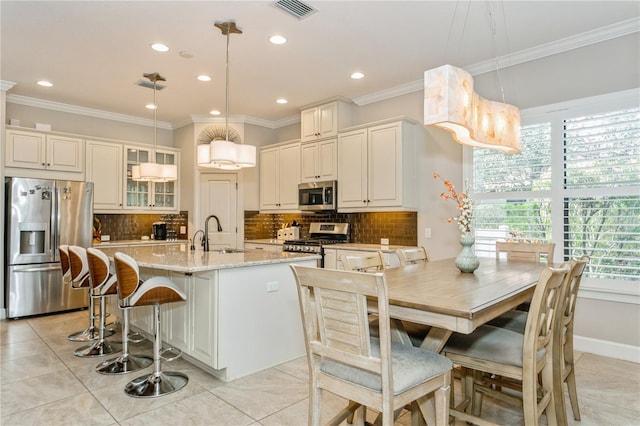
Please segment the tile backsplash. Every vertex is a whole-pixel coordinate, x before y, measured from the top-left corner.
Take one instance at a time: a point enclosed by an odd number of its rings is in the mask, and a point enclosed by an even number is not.
[[[388,238],[391,245],[417,245],[417,212],[354,213],[323,212],[310,214],[262,214],[257,211],[245,211],[244,215],[245,225],[245,239],[275,239],[277,231],[284,224],[290,224],[295,220],[300,226],[300,238],[308,237],[309,223],[314,222],[329,222],[350,223],[350,240],[354,243],[362,243],[379,244],[381,238]]]
[[[182,225],[186,231],[188,224],[188,211],[180,211],[179,214],[94,214],[94,239],[98,232],[98,228],[101,227],[100,235],[109,235],[111,240],[135,240],[139,239],[143,236],[149,236],[152,232],[152,224],[155,222],[167,222],[167,231],[174,230],[179,239],[187,239],[187,233],[181,234],[180,231]]]

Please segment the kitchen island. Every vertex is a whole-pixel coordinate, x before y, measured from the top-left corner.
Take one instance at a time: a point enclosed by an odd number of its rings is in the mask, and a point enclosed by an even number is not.
[[[319,256],[315,255],[258,250],[204,251],[200,250],[190,251],[187,244],[168,244],[164,245],[101,248],[111,259],[116,252],[122,252],[134,258],[138,263],[142,280],[155,276],[167,276],[187,294],[187,301],[162,305],[162,339],[168,345],[182,350],[184,358],[225,381],[232,380],[304,355],[304,341],[295,280],[289,264],[316,266]],[[132,308],[130,318],[132,327],[149,336],[153,333],[152,306]],[[120,315],[114,299],[110,312]]]

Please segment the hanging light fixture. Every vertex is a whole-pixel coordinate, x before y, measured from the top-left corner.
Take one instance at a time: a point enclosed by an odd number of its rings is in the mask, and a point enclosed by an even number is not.
[[[146,162],[132,167],[132,180],[137,181],[167,182],[177,180],[177,166],[173,164],[160,164],[153,162]],[[154,156],[157,143],[157,81],[166,81],[166,79],[157,73],[142,74],[144,77],[148,79],[153,83],[154,97],[153,109],[154,111]]]
[[[445,65],[426,71],[424,75],[424,124],[442,128],[450,132],[456,142],[477,148],[485,148],[497,150],[507,154],[517,154],[521,152],[520,143],[520,113],[518,108],[509,104],[490,101],[482,98],[473,89],[473,78],[469,73],[459,68],[449,65]]]
[[[517,107],[504,103],[504,92],[503,103],[490,101],[479,96],[474,90],[473,78],[469,73],[460,68],[448,64],[424,72],[424,124],[442,128],[450,132],[456,142],[477,148],[486,148],[500,151],[506,154],[516,154],[521,153],[520,112]],[[491,4],[487,1],[487,10],[493,41],[492,50],[496,60],[496,73],[501,90],[502,86],[499,81],[499,69],[496,48],[496,28]],[[446,46],[448,47],[456,17],[458,4],[456,4]],[[504,4],[502,13],[504,18]]]
[[[226,115],[225,120],[226,136],[226,140],[212,140],[209,144],[197,145],[197,165],[203,167],[216,168],[228,170],[234,170],[246,167],[254,167],[256,164],[256,146],[245,144],[237,144],[229,140],[229,41],[231,33],[242,34],[242,32],[236,25],[235,21],[229,21],[225,22],[217,22],[213,25],[221,30],[222,34],[227,37],[226,44]]]

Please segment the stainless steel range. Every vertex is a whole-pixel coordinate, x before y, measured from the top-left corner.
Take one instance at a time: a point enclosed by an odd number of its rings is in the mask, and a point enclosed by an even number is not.
[[[319,263],[319,267],[324,267],[324,251],[323,247],[327,245],[349,242],[349,223],[311,223],[309,230],[309,238],[296,240],[288,240],[283,243],[283,251],[290,252],[303,252],[308,253],[319,254],[323,257]]]

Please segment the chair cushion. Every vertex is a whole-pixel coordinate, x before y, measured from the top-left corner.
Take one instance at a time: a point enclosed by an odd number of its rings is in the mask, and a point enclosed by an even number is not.
[[[447,372],[452,369],[452,362],[445,357],[434,352],[406,345],[392,343],[391,348],[393,383],[393,391],[395,396],[423,382]],[[365,370],[325,358],[321,365],[321,371],[331,376],[381,392],[382,388],[380,376]],[[379,339],[371,338],[372,356],[380,357]]]
[[[442,352],[462,355],[470,357],[518,367],[522,367],[523,363],[523,349],[524,335],[508,330],[488,325],[483,325],[469,335],[454,333],[450,338]],[[540,349],[537,354],[537,360],[541,360],[546,350]]]
[[[513,331],[524,335],[528,313],[523,311],[517,310],[512,310],[505,313],[491,321],[487,324],[489,325]]]

